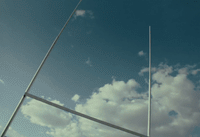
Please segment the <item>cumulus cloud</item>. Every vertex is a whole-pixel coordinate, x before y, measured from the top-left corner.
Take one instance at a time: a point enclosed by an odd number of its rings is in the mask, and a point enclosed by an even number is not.
[[[81,17],[86,17],[88,15],[92,20],[94,17],[93,12],[89,10],[76,10],[75,15],[74,13],[74,17],[75,19],[80,16]]]
[[[44,103],[42,103],[36,100],[33,99],[25,105],[22,106],[21,109],[22,114],[28,119],[30,120],[30,122],[41,126],[45,126],[50,128],[54,128],[58,127],[59,128],[63,128],[70,123],[72,116],[70,113],[66,113],[61,110],[54,107],[48,105]],[[59,101],[55,100],[54,100],[50,102],[52,102],[62,106],[65,104],[61,104]]]
[[[152,77],[154,84],[152,84],[152,128],[151,126],[152,136],[165,137],[173,136],[180,137],[186,137],[190,136],[190,132],[194,129],[194,127],[200,124],[200,100],[199,90],[195,90],[195,84],[187,77],[190,73],[180,73],[185,67],[175,70],[173,66],[169,66],[166,64],[161,63],[158,67],[155,67]],[[147,125],[147,112],[148,96],[147,92],[138,93],[138,89],[142,87],[135,79],[131,79],[126,82],[113,79],[111,83],[106,84],[94,92],[87,99],[85,103],[76,104],[75,109],[77,111],[99,119],[146,135]],[[69,113],[64,113],[44,104],[36,104],[32,101],[27,107],[23,106],[22,109],[24,115],[29,116],[29,120],[34,119],[33,123],[40,125],[49,127],[51,129],[46,133],[56,137],[80,137],[84,136],[91,137],[108,137],[112,136],[119,137],[132,137],[133,135],[108,127],[81,117],[76,116],[76,121],[73,120]],[[44,116],[50,117],[48,116],[55,116],[50,119],[43,119]],[[174,72],[179,72],[174,76],[170,75]],[[48,122],[50,120],[55,119],[54,122]],[[147,73],[148,69],[142,71]],[[28,110],[29,107],[33,109]],[[58,101],[56,102],[63,105]],[[193,71],[188,69],[188,71]]]
[[[73,117],[71,113],[67,113],[61,110],[54,107],[48,105],[44,103],[32,99],[32,100],[27,103],[27,104],[22,106],[21,109],[22,114],[28,119],[31,123],[46,127],[47,127],[51,130],[46,132],[46,133],[55,137],[81,137],[82,134],[81,133],[78,124],[76,120],[72,119]],[[65,105],[56,100],[54,100],[50,102],[63,106]]]
[[[139,52],[138,53],[139,56],[143,56],[147,54],[142,51],[141,51]]]
[[[54,137],[82,137],[82,132],[81,134],[80,129],[77,123],[75,122],[71,122],[68,126],[67,124],[65,128],[51,128],[50,131],[47,131],[46,134],[48,134]]]
[[[0,78],[0,83],[4,84],[5,85],[4,81],[1,79]]]
[[[107,84],[100,88],[99,88],[98,92],[94,92],[90,98],[89,98],[85,104],[80,104],[76,105],[75,110],[97,118],[117,125],[131,129],[135,126],[134,131],[143,132],[147,131],[145,125],[141,125],[140,123],[146,121],[145,117],[141,118],[141,116],[138,120],[138,116],[143,113],[141,109],[147,114],[147,102],[141,102],[140,100],[142,97],[145,101],[147,98],[146,94],[137,94],[136,89],[140,87],[139,83],[137,83],[134,79],[130,79],[126,84],[124,81],[117,81],[113,80],[112,84]],[[95,136],[99,137],[102,136],[108,137],[111,136],[115,136],[119,137],[122,136],[127,137],[131,137],[132,135],[119,131],[115,129],[109,128],[106,126],[98,124],[83,118],[79,118],[80,126],[80,127],[84,134],[90,137]],[[130,124],[133,127],[129,127]],[[137,104],[135,101],[138,100]]]
[[[86,60],[86,64],[88,64],[91,68],[92,64],[89,57],[88,58],[87,62]]]
[[[186,74],[178,74],[174,77],[169,75],[174,71],[172,67],[162,63],[154,70],[156,70],[152,78],[156,83],[152,85],[152,97],[153,95],[152,104],[152,136],[166,137],[173,136],[180,137],[184,136],[188,136],[193,127],[197,126],[200,122],[197,121],[200,120],[199,94],[197,93],[200,91],[194,91],[194,85],[191,80],[188,79]],[[111,84],[107,84],[100,88],[98,93],[93,93],[90,99],[89,98],[85,104],[80,104],[76,105],[76,110],[101,119],[120,126],[129,128],[141,133],[146,134],[147,116],[147,94],[137,94],[136,90],[134,90],[138,88],[131,89],[137,85],[135,81],[131,80],[132,82],[115,81]],[[97,133],[100,136],[124,136],[131,137],[131,135],[126,135],[120,132],[113,132],[114,130],[108,128],[103,126],[86,120],[80,117],[79,122],[81,122],[83,126],[81,127],[84,132],[89,134],[91,130],[95,130],[93,135],[98,136]],[[176,113],[176,117],[171,114],[171,117],[170,114],[172,112]],[[132,85],[132,88],[129,86]]]
[[[79,100],[80,96],[77,94],[75,94],[72,98],[73,101],[77,102]]]
[[[173,117],[168,118],[168,116],[162,118],[170,120],[164,124],[160,124],[163,122],[159,122],[159,119],[155,120],[155,124],[157,120],[155,131],[162,134],[166,134],[166,136],[190,136],[187,134],[191,131],[191,127],[193,127],[199,124],[200,123],[195,120],[199,119],[200,114],[199,109],[199,91],[195,91],[194,88],[194,83],[190,80],[187,77],[187,73],[180,73],[176,76],[174,77],[169,75],[169,73],[173,71],[171,67],[168,67],[161,69],[153,75],[152,79],[156,81],[157,83],[152,86],[152,93],[154,105],[157,104],[159,110],[167,112],[165,114],[171,110],[174,110],[178,114],[177,118],[173,118]],[[151,114],[156,117],[159,114],[153,113],[155,114]],[[181,68],[179,72],[183,70],[185,70],[185,68]]]

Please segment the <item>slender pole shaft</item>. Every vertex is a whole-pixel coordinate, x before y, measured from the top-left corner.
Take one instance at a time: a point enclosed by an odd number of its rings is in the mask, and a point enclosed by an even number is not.
[[[26,96],[30,97],[36,100],[47,104],[57,108],[71,113],[85,118],[91,120],[95,122],[97,122],[104,125],[120,130],[125,132],[128,133],[142,137],[147,137],[147,136],[133,131],[111,124],[104,121],[102,121],[93,117],[91,117],[82,113],[75,111],[71,109],[67,108],[63,106],[58,105],[49,101],[33,95],[29,93],[26,93]]]
[[[40,71],[42,67],[49,55],[53,48],[60,36],[66,26],[75,12],[77,8],[81,2],[82,0],[79,1],[79,2],[72,13],[63,27],[58,35],[55,39],[47,53],[41,63],[32,79],[25,92],[25,93],[20,100],[20,101],[15,109],[15,110],[12,115],[6,126],[3,131],[1,135],[1,137],[4,137],[9,127],[17,113],[21,106],[26,96],[25,94],[28,93],[36,78]]]
[[[149,26],[149,97],[148,112],[148,121],[147,136],[150,137],[151,135],[151,26]]]

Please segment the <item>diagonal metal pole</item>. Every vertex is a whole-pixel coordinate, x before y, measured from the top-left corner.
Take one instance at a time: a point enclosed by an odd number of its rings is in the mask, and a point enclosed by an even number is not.
[[[148,112],[148,121],[147,136],[150,137],[151,135],[151,26],[149,26],[149,97]]]
[[[21,106],[26,96],[26,93],[28,93],[35,80],[41,69],[43,65],[48,57],[54,46],[59,38],[61,34],[65,28],[66,26],[69,22],[71,18],[75,12],[77,8],[81,2],[82,0],[79,1],[79,2],[72,13],[71,14],[67,21],[63,27],[58,35],[55,39],[47,53],[41,63],[33,77],[25,92],[25,93],[20,100],[20,101],[14,111],[11,117],[3,131],[1,135],[1,137],[4,137],[9,127],[17,113]]]
[[[60,109],[71,113],[85,118],[102,124],[116,129],[129,133],[133,135],[136,135],[142,137],[146,137],[148,136],[132,131],[127,129],[111,124],[104,121],[102,121],[93,117],[91,117],[87,115],[80,113],[71,109],[67,108],[63,106],[61,106],[57,104],[51,102],[41,98],[33,95],[29,93],[25,93],[26,95],[27,96],[39,101],[47,104]]]

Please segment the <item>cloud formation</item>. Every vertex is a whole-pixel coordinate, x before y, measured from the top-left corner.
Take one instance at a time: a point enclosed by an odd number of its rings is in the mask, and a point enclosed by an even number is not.
[[[77,18],[79,16],[84,17],[85,15],[85,10],[76,10],[75,15]]]
[[[64,112],[61,110],[54,107],[48,105],[44,103],[42,103],[36,100],[33,99],[25,105],[24,104],[21,108],[22,115],[23,113],[25,117],[30,120],[30,122],[41,126],[45,126],[51,128],[63,128],[70,123],[72,116],[69,112],[69,114]],[[61,104],[59,101],[55,100],[54,100],[50,102],[52,102],[62,106],[65,104]]]
[[[180,69],[176,68],[175,71],[178,71],[179,74],[185,74],[188,75],[188,74],[191,74],[193,72],[193,73],[196,73],[194,72],[195,70],[191,70],[192,69],[197,66],[196,65],[191,66],[191,65],[186,65],[186,66]],[[190,70],[190,71],[189,71]]]
[[[191,73],[194,75],[196,75],[200,70],[200,69],[195,69],[197,70],[193,70]]]
[[[143,56],[147,54],[142,51],[141,51],[139,52],[138,53],[139,56]]]
[[[147,67],[145,68],[144,68],[141,70],[140,71],[138,74],[141,76],[143,76],[143,73],[148,72],[149,72],[149,68]],[[156,70],[155,66],[154,68],[153,66],[151,69],[151,72],[155,72]]]
[[[74,15],[75,20],[77,17],[84,17],[89,16],[92,20],[94,17],[93,12],[89,10],[76,10],[75,14]]]
[[[22,114],[28,119],[31,123],[46,127],[47,127],[51,130],[46,132],[46,133],[55,137],[80,137],[81,133],[80,134],[80,130],[76,121],[72,119],[73,117],[71,113],[67,113],[61,110],[54,107],[48,105],[44,103],[32,99],[32,100],[27,103],[27,104],[22,106],[21,109]],[[56,100],[54,100],[50,102],[52,102],[62,106],[65,105]]]
[[[75,94],[72,98],[73,101],[77,102],[79,100],[80,96],[77,94]]]
[[[200,124],[200,91],[195,89],[195,84],[187,77],[193,72],[192,68],[187,66],[176,70],[173,66],[169,66],[166,64],[161,63],[158,67],[155,67],[152,77],[153,84],[152,85],[152,128],[151,126],[152,136],[165,137],[173,136],[180,137],[186,137],[190,136],[190,132],[194,129],[194,127]],[[147,112],[148,96],[147,91],[139,94],[138,89],[142,87],[135,79],[131,79],[126,82],[113,79],[112,83],[108,83],[101,87],[89,97],[85,103],[76,104],[75,110],[88,115],[99,119],[146,135],[147,127]],[[51,129],[46,133],[56,137],[80,137],[84,136],[91,137],[108,137],[112,136],[119,137],[132,137],[132,135],[97,123],[75,115],[76,120],[72,119],[72,115],[60,111],[44,104],[36,104],[36,102],[32,100],[28,104],[22,107],[22,113],[28,117],[30,121],[36,124],[49,127]],[[174,76],[170,75],[174,72],[179,72]],[[143,73],[148,71],[147,69],[143,69]],[[180,72],[184,69],[184,73]],[[56,102],[62,105],[59,101]],[[43,116],[47,117],[45,120]]]

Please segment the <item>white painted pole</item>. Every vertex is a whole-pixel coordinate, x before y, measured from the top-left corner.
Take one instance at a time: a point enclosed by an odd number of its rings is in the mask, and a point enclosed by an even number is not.
[[[57,41],[61,34],[71,18],[75,12],[77,8],[82,0],[79,1],[79,2],[72,13],[63,27],[58,35],[55,39],[51,46],[46,55],[42,61],[36,72],[27,88],[25,92],[25,93],[20,100],[20,101],[14,111],[11,117],[3,131],[1,135],[1,137],[4,137],[9,127],[17,113],[21,106],[26,96],[26,93],[28,93],[31,87],[40,71],[42,67],[49,55]]]
[[[151,26],[149,26],[149,97],[148,112],[148,121],[147,136],[150,137],[151,137]]]

